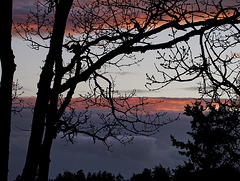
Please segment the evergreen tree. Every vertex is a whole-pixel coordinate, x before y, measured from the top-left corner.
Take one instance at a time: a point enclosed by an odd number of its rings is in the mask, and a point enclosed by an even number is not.
[[[240,135],[240,114],[239,105],[233,102],[229,103],[220,103],[216,104],[208,103],[204,106],[197,100],[192,106],[188,105],[185,108],[185,115],[190,116],[194,119],[191,122],[191,131],[186,133],[191,136],[192,139],[186,142],[178,141],[171,134],[171,139],[174,146],[181,149],[180,154],[188,157],[188,160],[185,164],[185,166],[179,166],[175,171],[175,177],[181,175],[188,175],[190,179],[193,175],[189,172],[195,172],[195,177],[198,172],[201,175],[206,175],[210,176],[210,173],[216,172],[220,169],[227,171],[234,170],[239,166],[240,160],[240,151],[239,147]]]

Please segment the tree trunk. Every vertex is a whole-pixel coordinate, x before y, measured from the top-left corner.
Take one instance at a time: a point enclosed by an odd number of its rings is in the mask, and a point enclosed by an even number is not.
[[[0,131],[1,145],[0,168],[0,181],[8,181],[8,173],[9,151],[10,136],[11,128],[11,118],[12,96],[12,90],[13,78],[16,66],[14,62],[14,57],[13,52],[11,46],[11,38],[12,16],[12,0],[8,0],[1,3],[2,8],[0,12],[0,21],[1,25],[5,25],[0,28],[0,34],[2,35],[1,40],[0,56],[2,72],[1,78],[0,93],[0,106],[1,124],[2,130]]]
[[[51,162],[50,158],[50,154],[53,141],[53,138],[51,134],[54,134],[50,132],[53,130],[49,129],[48,133],[45,136],[46,139],[44,139],[43,146],[42,145],[41,159],[39,163],[39,164],[38,181],[48,181],[49,172],[50,162]]]
[[[56,121],[57,113],[58,95],[59,94],[55,94],[52,98],[50,102],[49,109],[47,114],[46,123],[46,129],[43,142],[41,149],[41,160],[39,161],[39,165],[38,180],[41,181],[48,181],[49,169],[51,159],[50,158],[50,154],[53,141],[53,140],[56,136],[55,123],[56,125],[57,119]]]
[[[37,171],[39,164],[39,158],[43,159],[42,150],[42,141],[44,133],[44,127],[45,123],[46,115],[48,111],[48,104],[51,98],[51,94],[52,92],[51,87],[51,83],[54,76],[54,64],[61,58],[62,52],[62,46],[66,25],[68,15],[72,5],[73,0],[60,0],[56,6],[55,22],[54,24],[52,36],[50,44],[50,49],[43,68],[38,85],[38,90],[37,97],[35,105],[34,114],[32,122],[32,126],[27,155],[25,165],[22,174],[22,179],[25,181],[33,181],[37,175]],[[46,132],[48,129],[46,127]]]
[[[45,85],[43,83],[41,87],[46,89],[39,89],[37,99],[35,104],[33,120],[32,121],[32,126],[30,138],[29,142],[27,155],[24,168],[22,174],[22,179],[25,181],[32,181],[35,179],[37,172],[38,165],[40,153],[41,146],[42,142],[42,138],[44,133],[45,115],[48,103],[48,97],[50,85],[46,80]],[[39,82],[40,84],[43,80],[43,75],[47,73],[43,71]],[[48,79],[50,79],[52,75],[49,75]]]

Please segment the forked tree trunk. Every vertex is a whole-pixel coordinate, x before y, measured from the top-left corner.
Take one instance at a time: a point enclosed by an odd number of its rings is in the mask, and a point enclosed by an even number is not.
[[[32,126],[27,155],[25,165],[22,174],[22,179],[25,181],[32,181],[35,179],[40,161],[40,159],[48,160],[48,165],[49,163],[50,152],[46,154],[43,150],[42,144],[44,133],[44,128],[46,120],[49,105],[48,105],[51,98],[52,91],[51,87],[51,83],[53,79],[54,75],[54,66],[57,61],[61,60],[62,51],[62,47],[65,30],[66,26],[67,18],[73,2],[73,0],[60,0],[56,6],[56,10],[55,19],[52,36],[50,43],[50,47],[40,78],[38,85],[38,90],[37,97],[34,110],[34,114],[32,122]],[[49,165],[48,166],[46,175],[48,176]],[[43,181],[49,178],[44,177]],[[51,140],[49,144],[51,148]],[[47,128],[45,131],[49,129]]]
[[[55,132],[54,126],[57,120],[56,119],[57,112],[58,94],[55,94],[55,96],[53,96],[50,102],[49,109],[46,119],[46,128],[42,146],[41,151],[41,159],[39,162],[39,168],[38,177],[38,181],[48,181],[49,169],[50,163],[51,161],[50,156],[53,140],[54,139],[56,135],[56,130]]]
[[[12,90],[13,78],[16,66],[14,62],[14,57],[13,52],[11,46],[11,38],[12,16],[12,0],[8,0],[1,3],[2,10],[0,12],[0,24],[2,25],[0,29],[1,39],[0,53],[1,69],[2,69],[0,91],[0,101],[1,129],[0,133],[1,143],[0,166],[0,181],[8,181],[8,173],[9,151],[10,136],[11,128],[11,117],[12,95]]]

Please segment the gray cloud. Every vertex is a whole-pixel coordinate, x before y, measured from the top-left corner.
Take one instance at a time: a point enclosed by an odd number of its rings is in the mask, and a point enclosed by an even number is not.
[[[197,86],[191,86],[193,87],[188,87],[180,88],[183,90],[194,91],[198,91],[199,87]]]
[[[116,75],[122,76],[129,75],[136,75],[136,72],[120,71],[118,71],[114,72],[116,71],[113,72],[109,71],[108,74],[113,75],[111,74]]]
[[[13,19],[15,23],[25,22],[26,19],[26,15],[30,12],[30,8],[32,10],[35,10],[34,3],[34,1],[28,0],[23,0],[19,1],[13,1]]]
[[[141,94],[151,93],[150,92],[148,89],[123,89],[118,91],[123,94],[130,94],[134,92],[136,92],[136,95]]]

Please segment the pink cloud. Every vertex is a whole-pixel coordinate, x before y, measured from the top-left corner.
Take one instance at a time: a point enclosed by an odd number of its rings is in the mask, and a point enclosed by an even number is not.
[[[145,103],[149,103],[143,108],[147,111],[151,113],[158,112],[183,112],[184,110],[184,106],[186,106],[186,104],[190,104],[195,101],[195,99],[189,98],[146,98]],[[83,101],[83,98],[73,98],[72,101],[71,107],[75,109],[85,109],[87,106],[86,102]],[[27,107],[31,105],[34,106],[36,98],[34,97],[24,97],[23,99],[25,107]],[[91,106],[88,108],[95,109],[100,109],[98,110],[105,109],[109,109],[107,106],[108,104],[105,99],[104,101],[101,102],[106,105],[106,106],[96,106],[98,105]],[[139,99],[140,98],[132,98],[128,100],[129,107],[130,106],[134,106],[132,105],[140,104]],[[121,101],[120,104],[125,105],[127,105],[126,102]],[[95,99],[98,101],[99,103],[99,99]]]

